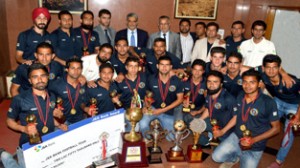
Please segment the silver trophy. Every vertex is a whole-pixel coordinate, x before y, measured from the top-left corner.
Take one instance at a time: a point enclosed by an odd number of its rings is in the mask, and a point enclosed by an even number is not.
[[[163,129],[158,119],[154,119],[154,120],[150,122],[150,130],[145,132],[145,136],[149,142],[149,143],[153,143],[153,147],[148,147],[149,152],[150,154],[148,158],[149,163],[160,163],[162,162],[161,157],[162,151],[160,147],[158,146],[158,142],[160,142],[165,138],[168,133],[168,131]],[[148,138],[149,137],[151,138]]]
[[[180,145],[184,139],[185,139],[189,136],[190,132],[189,129],[187,129],[186,125],[183,120],[176,120],[174,124],[174,130],[169,133],[168,136],[169,138],[173,139],[173,141],[175,144],[175,146],[170,148],[170,149],[166,155],[168,161],[185,161],[185,157],[183,151],[183,150],[180,146]],[[170,133],[171,135],[172,133],[175,138],[170,137]]]

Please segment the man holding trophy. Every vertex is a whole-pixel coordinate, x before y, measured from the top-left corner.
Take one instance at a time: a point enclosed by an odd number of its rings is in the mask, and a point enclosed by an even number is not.
[[[148,124],[153,120],[157,118],[161,121],[163,127],[169,131],[173,131],[174,115],[174,108],[181,104],[183,99],[183,86],[177,76],[171,76],[172,64],[171,58],[168,56],[161,56],[158,60],[157,69],[158,67],[158,74],[151,76],[148,80],[148,90],[153,92],[153,99],[155,100],[152,104],[154,108],[151,115],[144,115],[143,119],[140,122],[140,129],[143,134],[148,130]]]
[[[35,63],[28,67],[28,79],[32,86],[32,88],[26,91],[25,91],[13,98],[12,102],[7,114],[7,123],[8,127],[15,131],[21,132],[21,136],[19,142],[19,146],[17,149],[18,164],[11,154],[5,151],[1,153],[1,159],[4,166],[5,167],[24,168],[25,166],[22,148],[22,145],[28,142],[32,144],[41,143],[42,141],[40,137],[44,135],[54,131],[55,125],[62,129],[54,120],[54,115],[56,118],[58,114],[62,114],[60,110],[55,108],[55,96],[47,91],[46,88],[47,87],[49,74],[47,68],[43,65],[39,63]],[[20,123],[17,122],[19,119]]]
[[[235,122],[230,122],[228,127],[233,127],[235,124],[235,129],[215,150],[212,155],[212,159],[216,162],[224,163],[220,166],[227,167],[231,167],[240,161],[240,167],[257,167],[264,150],[266,146],[267,140],[271,137],[279,133],[280,129],[279,117],[277,112],[277,108],[276,104],[274,100],[268,96],[263,94],[259,89],[259,83],[261,79],[259,72],[253,70],[249,70],[244,72],[242,76],[243,82],[243,89],[245,93],[240,94],[237,98],[237,103],[238,105]]]
[[[219,145],[219,141],[224,140],[233,131],[228,127],[228,123],[233,122],[236,109],[236,102],[235,98],[224,89],[223,88],[223,75],[221,72],[212,70],[207,75],[207,79],[206,83],[208,96],[206,98],[206,109],[200,118],[205,120],[207,126],[206,131],[208,131],[208,137],[205,137],[203,134],[200,136],[199,143],[204,146],[209,146],[209,144],[215,146]]]

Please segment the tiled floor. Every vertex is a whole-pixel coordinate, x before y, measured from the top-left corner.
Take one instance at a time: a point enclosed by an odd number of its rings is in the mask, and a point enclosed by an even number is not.
[[[6,113],[9,106],[10,100],[4,100],[0,105],[0,136],[1,134],[0,143],[0,147],[3,147],[10,152],[13,153],[15,152],[15,149],[18,143],[19,134],[14,132],[7,128],[5,121],[6,117]],[[195,168],[215,168],[220,165],[214,162],[213,162],[210,156],[205,160],[201,163],[194,163],[180,162],[182,163],[167,162],[165,157],[163,153],[162,158],[163,164],[152,164],[148,167],[159,168],[165,167],[176,168],[188,168],[186,167]],[[300,167],[298,164],[300,153],[300,138],[296,136],[294,144],[283,166],[285,168],[295,168]],[[262,168],[266,168],[275,158],[275,156],[265,152],[260,162],[259,167]],[[268,141],[268,147],[275,149],[278,149],[283,133],[279,134]],[[164,140],[160,145],[165,154],[173,144]],[[183,142],[182,146],[185,152],[188,144],[192,144],[192,136],[191,136]],[[206,150],[205,148],[204,152],[211,155],[212,149]],[[235,168],[239,167],[237,164]]]

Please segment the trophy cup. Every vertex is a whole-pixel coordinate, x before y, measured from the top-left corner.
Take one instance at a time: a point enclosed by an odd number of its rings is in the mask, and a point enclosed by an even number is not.
[[[294,136],[299,136],[300,134],[300,125],[294,124],[295,125],[290,124],[289,125],[292,129]],[[287,115],[287,119],[289,120],[293,120],[295,118],[295,114],[290,113]]]
[[[146,146],[141,133],[136,133],[135,130],[136,124],[142,119],[143,115],[142,109],[137,105],[141,102],[139,102],[137,96],[139,95],[135,94],[132,98],[132,102],[136,102],[136,106],[135,104],[133,108],[128,108],[125,115],[127,119],[131,124],[131,129],[130,133],[122,133],[123,146],[122,150],[122,154],[118,156],[119,162],[119,167],[147,167],[148,165],[146,155]]]
[[[214,131],[219,130],[220,127],[218,125],[218,121],[215,119],[211,119],[210,124],[211,122],[212,128],[213,133]],[[212,137],[214,138],[210,141],[210,145],[213,146],[218,146],[220,144],[220,140],[217,138]]]
[[[109,95],[110,95],[111,98],[116,98],[114,97],[118,96],[117,90],[112,90]],[[122,103],[123,102],[119,101],[115,103],[119,109],[120,108],[122,107]]]
[[[190,97],[191,93],[189,90],[184,96],[184,101],[188,102],[188,106],[187,107],[183,107],[182,111],[185,112],[190,112],[191,111],[190,104]]]
[[[152,115],[152,110],[151,106],[154,101],[153,96],[153,92],[149,91],[146,91],[145,100],[145,104],[146,110],[145,114],[150,115]]]
[[[241,140],[248,141],[248,142],[251,141],[251,131],[247,129],[243,131],[243,138],[241,138]],[[251,149],[251,146],[243,146],[240,142],[240,146],[242,150],[247,150]]]
[[[180,162],[185,161],[185,157],[183,151],[183,149],[179,146],[182,142],[182,140],[186,139],[190,133],[189,129],[186,128],[186,125],[183,120],[176,120],[174,124],[174,130],[169,133],[172,134],[173,134],[175,138],[174,140],[175,146],[170,148],[170,150],[165,154],[167,159],[167,161],[172,162]],[[168,135],[169,137],[169,134]]]
[[[95,98],[91,98],[90,100],[90,104],[89,108],[92,109],[93,109],[93,111],[97,108],[97,99]],[[91,114],[92,117],[96,115],[97,113],[97,111],[96,111]]]
[[[35,134],[33,134],[29,135],[29,141],[30,145],[42,143],[41,137],[40,136],[38,132]],[[29,126],[31,125],[35,125],[36,121],[37,120],[35,115],[33,114],[29,114],[28,116],[27,114],[26,121]]]
[[[56,107],[57,109],[61,110],[65,109],[63,107],[63,101],[61,97],[57,97],[56,102]],[[55,117],[57,121],[61,124],[65,123],[66,119],[64,114],[61,118],[59,118]]]
[[[206,124],[204,120],[202,119],[196,119],[196,118],[192,120],[190,124],[190,128],[192,131],[194,136],[193,137],[193,145],[188,145],[187,154],[187,161],[191,163],[200,163],[202,160],[202,151],[200,147],[200,146],[197,145],[199,139],[202,132],[204,132],[206,128]]]
[[[150,130],[145,132],[145,135],[149,142],[153,143],[153,145],[152,147],[148,147],[148,150],[150,154],[148,157],[148,161],[150,164],[161,163],[162,163],[161,157],[162,151],[162,149],[158,146],[158,142],[162,142],[161,141],[168,133],[168,131],[163,129],[158,119],[154,119],[154,120],[150,122]],[[147,138],[147,135],[150,136],[150,139]]]
[[[139,59],[139,67],[138,71],[140,72],[144,72],[144,69],[146,61],[146,55],[143,51],[141,54],[140,52]]]
[[[188,80],[189,77],[190,76],[182,72],[179,72],[177,76],[182,82],[184,82]]]

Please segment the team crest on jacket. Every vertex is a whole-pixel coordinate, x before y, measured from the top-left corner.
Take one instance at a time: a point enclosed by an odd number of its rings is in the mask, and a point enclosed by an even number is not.
[[[169,91],[174,92],[176,90],[176,86],[172,85],[169,87]]]
[[[52,80],[55,78],[55,74],[54,73],[50,73],[49,75],[49,79]]]
[[[93,36],[89,39],[92,41],[95,41],[96,38]]]
[[[237,82],[238,85],[242,85],[242,79],[238,79]]]
[[[79,91],[80,94],[84,94],[85,93],[85,89],[83,88],[82,87]]]
[[[253,116],[257,116],[258,114],[258,110],[254,108],[253,107],[250,111],[250,114]]]
[[[204,94],[204,89],[199,89],[198,93],[200,94]]]
[[[145,83],[144,82],[140,82],[139,85],[140,88],[144,88],[145,87]]]
[[[217,109],[220,109],[222,106],[218,101],[215,105],[216,110]]]
[[[51,101],[49,105],[51,108],[55,108],[55,102],[53,101]]]

